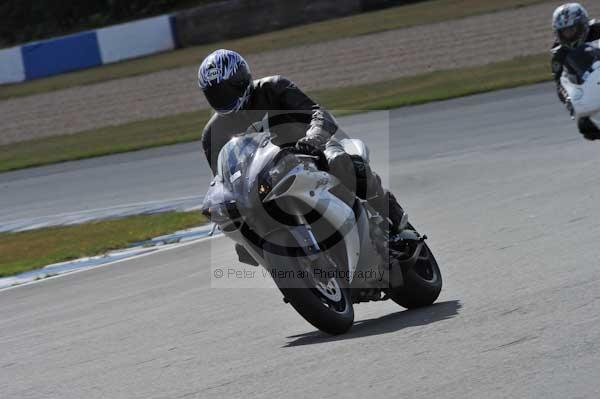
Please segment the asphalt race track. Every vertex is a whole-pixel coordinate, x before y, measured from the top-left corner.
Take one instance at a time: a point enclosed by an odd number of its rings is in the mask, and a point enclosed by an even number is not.
[[[203,195],[210,180],[210,172],[204,163],[204,156],[199,143],[191,143],[110,156],[22,170],[0,174],[0,230],[16,222],[34,225],[40,222],[65,219],[71,214],[82,214],[86,216],[100,216],[104,213],[118,215],[124,206],[142,209],[153,206],[157,202],[161,204],[175,203],[180,200]]]
[[[600,144],[583,141],[554,97],[551,85],[542,85],[392,111],[389,143],[384,139],[386,122],[381,113],[343,119],[358,132],[379,131],[369,141],[376,170],[383,170],[417,226],[428,235],[445,277],[445,287],[438,304],[421,310],[404,311],[391,302],[356,305],[356,324],[348,334],[338,337],[324,336],[302,320],[274,289],[211,289],[211,265],[236,265],[231,242],[218,238],[113,265],[0,292],[0,385],[2,398],[334,398],[357,397],[425,398],[600,398]],[[120,156],[123,163],[96,160],[57,166],[50,178],[57,179],[76,164],[82,179],[104,170],[107,187],[120,184],[129,177],[115,172],[131,167],[146,194],[165,195],[172,186],[177,196],[195,194],[186,162],[194,156],[189,146],[168,149]],[[169,180],[152,179],[136,166],[151,159],[156,164],[168,150],[166,166],[172,168]],[[49,171],[45,169],[19,172],[2,177],[4,186],[14,187]],[[182,165],[183,183],[177,186],[177,165]],[[121,195],[105,187],[102,198]]]

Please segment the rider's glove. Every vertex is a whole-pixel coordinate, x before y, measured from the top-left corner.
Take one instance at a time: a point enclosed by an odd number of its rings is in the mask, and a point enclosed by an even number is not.
[[[305,154],[312,155],[318,155],[324,151],[326,144],[328,140],[322,136],[318,135],[312,136],[306,136],[297,141],[296,147],[299,151]]]

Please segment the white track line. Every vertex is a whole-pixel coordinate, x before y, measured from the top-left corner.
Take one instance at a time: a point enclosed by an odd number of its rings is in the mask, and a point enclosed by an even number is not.
[[[87,271],[124,262],[141,258],[166,251],[177,249],[196,244],[212,239],[223,237],[222,233],[217,235],[200,238],[196,240],[184,243],[176,244],[171,244],[168,246],[149,252],[137,255],[94,266],[73,270],[53,276],[4,288],[0,288],[0,292],[15,289],[34,284],[42,283],[51,280],[73,274]]]

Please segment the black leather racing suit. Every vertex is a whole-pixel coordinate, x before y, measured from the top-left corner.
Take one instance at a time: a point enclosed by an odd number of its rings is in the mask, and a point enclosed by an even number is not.
[[[343,149],[338,140],[346,136],[329,112],[323,109],[304,93],[291,81],[281,76],[272,76],[253,81],[249,97],[242,110],[228,114],[222,115],[215,113],[205,127],[202,138],[202,146],[214,175],[217,170],[217,160],[219,152],[232,136],[244,132],[252,125],[262,120],[266,113],[269,113],[270,129],[275,144],[281,146],[293,146],[300,139],[306,136],[319,135],[327,142],[325,153],[331,173],[340,179],[344,185],[363,199],[367,199],[374,208],[383,215],[390,218],[393,228],[399,226],[402,215],[402,209],[392,194],[382,188],[380,177],[372,172],[368,164],[355,157],[349,156]]]
[[[574,73],[566,62],[567,56],[571,50],[562,46],[556,40],[551,48],[552,58],[551,62],[553,77],[556,83],[558,97],[562,103],[567,104],[570,100],[566,91],[561,84],[560,80],[565,68],[568,73]],[[596,126],[587,118],[581,118],[578,122],[578,126],[581,133],[587,138],[592,139],[597,138],[598,130]],[[593,20],[590,23],[590,28],[586,42],[600,40],[600,22]]]

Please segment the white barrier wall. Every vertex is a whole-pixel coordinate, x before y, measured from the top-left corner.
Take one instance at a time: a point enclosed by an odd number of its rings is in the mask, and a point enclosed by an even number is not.
[[[133,22],[96,30],[102,61],[105,64],[165,51],[171,50],[175,48],[175,42],[173,37],[170,16],[166,15],[157,17]]]
[[[25,72],[22,54],[20,47],[14,47],[12,48],[4,49],[0,50],[0,84],[5,83],[13,83],[25,81]]]

